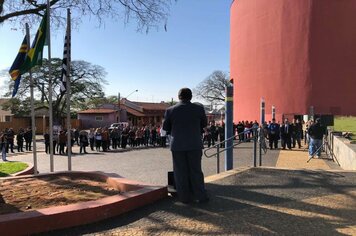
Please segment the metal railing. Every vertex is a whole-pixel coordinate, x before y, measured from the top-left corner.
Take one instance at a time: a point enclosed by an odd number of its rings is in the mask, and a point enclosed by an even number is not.
[[[216,156],[217,160],[217,173],[220,173],[220,153],[224,152],[228,149],[233,148],[243,143],[250,142],[252,139],[253,143],[253,153],[254,167],[258,166],[257,165],[257,143],[259,143],[260,152],[259,164],[261,167],[262,163],[262,157],[261,159],[262,150],[263,150],[265,154],[267,151],[267,147],[264,134],[263,129],[257,128],[250,128],[236,135],[217,143],[214,145],[204,150],[204,155],[208,158],[210,158]],[[228,147],[225,147],[227,142],[231,140],[236,140],[235,139],[239,141],[232,143],[234,144]],[[209,155],[208,152],[209,151],[213,149],[217,149],[215,150],[217,151]],[[241,141],[240,137],[242,136],[244,137]],[[248,134],[252,135],[247,138]]]

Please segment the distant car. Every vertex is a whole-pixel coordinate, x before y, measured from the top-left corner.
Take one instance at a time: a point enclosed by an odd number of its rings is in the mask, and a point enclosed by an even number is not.
[[[115,128],[118,128],[119,126],[126,127],[128,126],[128,122],[121,122],[117,123],[112,123],[108,129],[111,130]]]

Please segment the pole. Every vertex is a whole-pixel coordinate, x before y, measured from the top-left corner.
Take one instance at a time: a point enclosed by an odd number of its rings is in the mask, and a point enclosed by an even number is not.
[[[118,122],[121,122],[121,103],[120,105],[121,101],[120,91],[118,94],[118,109],[119,117]]]
[[[315,116],[314,111],[314,106],[310,106],[309,113],[309,119],[313,120],[314,118],[314,114]]]
[[[38,174],[37,159],[36,140],[36,132],[35,121],[34,102],[34,83],[32,75],[31,69],[29,70],[30,78],[30,93],[31,99],[30,103],[31,107],[31,127],[32,131],[33,149],[33,156],[34,174],[36,175]],[[30,43],[30,36],[28,23],[26,23],[26,35],[28,44],[27,45],[27,51],[29,51]]]
[[[263,134],[264,130],[265,114],[265,102],[264,98],[261,98],[261,105],[260,109],[261,115],[260,126],[258,134],[259,134],[259,166],[262,166],[262,144],[264,136]]]
[[[45,117],[47,116],[43,115],[43,134],[45,134],[46,130],[46,122]]]
[[[225,120],[225,135],[227,142],[226,140],[225,159],[225,171],[230,170],[233,168],[233,139],[229,139],[233,136],[233,87],[231,86],[227,86],[226,89],[226,96],[225,103],[226,101]]]
[[[67,110],[66,108],[67,116],[67,140],[68,160],[68,171],[72,171],[72,161],[71,154],[72,156],[71,149],[71,125],[70,104],[71,85],[70,76],[70,69],[71,41],[71,37],[70,32],[71,34],[70,15],[70,9],[67,9],[67,33],[66,31],[67,39],[67,63],[66,88],[66,98]]]
[[[50,172],[54,172],[54,160],[53,153],[54,149],[53,144],[53,111],[52,92],[53,94],[52,87],[52,81],[51,74],[52,76],[51,67],[51,47],[50,26],[50,5],[49,0],[47,0],[47,33],[48,53],[48,66],[49,90],[49,126],[50,146]]]
[[[254,140],[253,148],[254,152],[253,150],[254,167],[258,166],[257,165],[257,130],[255,129],[252,130],[253,134],[253,142]]]
[[[220,172],[220,148],[221,147],[217,146],[217,168],[216,173],[219,174]]]
[[[275,112],[276,114],[275,106],[272,105],[272,119],[275,119]]]

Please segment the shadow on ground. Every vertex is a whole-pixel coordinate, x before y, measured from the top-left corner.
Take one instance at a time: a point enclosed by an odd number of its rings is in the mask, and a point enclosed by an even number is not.
[[[53,235],[77,235],[93,233],[98,234],[123,235],[149,235],[166,234],[197,235],[233,235],[237,234],[296,235],[356,235],[356,172],[333,172],[300,170],[296,171],[290,170],[262,169],[254,168],[225,178],[206,185],[212,200],[206,204],[197,204],[185,205],[178,202],[173,198],[169,198],[146,207],[138,209],[124,215],[97,223],[49,233]]]

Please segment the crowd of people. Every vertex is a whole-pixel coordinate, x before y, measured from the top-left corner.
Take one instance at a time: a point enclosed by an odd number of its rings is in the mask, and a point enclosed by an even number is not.
[[[20,128],[17,134],[14,132],[13,128],[6,128],[5,130],[1,131],[0,132],[0,150],[2,158],[3,161],[7,161],[6,156],[7,153],[12,152],[10,153],[15,153],[15,141],[16,139],[17,148],[17,152],[24,152],[24,150],[28,151],[32,151],[32,131],[31,127],[26,129]]]
[[[115,150],[120,148],[124,149],[128,147],[134,148],[142,146],[165,147],[169,139],[166,131],[162,129],[160,125],[155,126],[151,125],[133,126],[127,126],[121,125],[112,129],[106,127],[100,128],[93,128],[86,130],[73,129],[70,133],[70,146],[79,145],[79,154],[86,154],[88,149],[91,151],[102,151]],[[291,149],[297,147],[302,148],[302,140],[304,140],[304,144],[309,143],[308,128],[313,124],[313,120],[303,124],[300,120],[294,118],[291,123],[287,118],[281,123],[273,120],[263,124],[263,129],[269,144],[269,149],[278,149],[279,141],[282,149]],[[17,134],[12,128],[8,128],[0,132],[0,148],[2,155],[2,160],[6,162],[6,153],[32,151],[32,132],[31,128],[20,128]],[[212,121],[208,125],[204,130],[202,138],[205,147],[210,147],[218,142],[223,142],[225,139],[225,125],[223,122],[219,123]],[[250,142],[252,135],[252,128],[256,128],[260,127],[259,123],[256,121],[241,121],[233,125],[234,130],[233,133],[239,141]],[[53,142],[54,154],[66,155],[67,151],[67,131],[59,128],[54,131]],[[48,132],[44,134],[45,151],[49,154],[50,142],[50,137]],[[224,143],[220,143],[220,147],[224,147]]]
[[[304,140],[304,145],[309,144],[309,127],[314,124],[313,119],[307,122],[301,121],[298,119],[293,119],[291,123],[287,117],[282,123],[277,121],[273,118],[272,121],[266,122],[262,125],[265,137],[268,141],[270,149],[279,149],[279,142],[282,149],[302,148],[302,143]],[[236,139],[242,142],[250,142],[252,138],[253,130],[262,127],[256,120],[254,121],[240,121],[236,124],[233,125],[233,133],[236,137]],[[204,144],[208,147],[215,144],[216,142],[220,142],[224,141],[225,125],[216,123],[211,121],[205,130],[204,135]]]
[[[79,153],[83,154],[87,153],[87,147],[91,151],[106,152],[110,150],[115,150],[120,148],[124,149],[131,146],[133,148],[142,146],[149,147],[147,146],[158,147],[166,147],[167,140],[165,131],[159,126],[146,125],[144,126],[125,126],[121,125],[110,130],[108,127],[91,128],[90,130],[83,130],[75,129],[70,132],[71,147],[77,144],[80,148]],[[67,139],[68,133],[64,130],[59,130],[54,136],[53,140],[54,152],[63,155],[67,153]],[[44,136],[46,153],[49,153],[50,139],[48,132]]]

